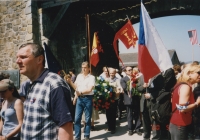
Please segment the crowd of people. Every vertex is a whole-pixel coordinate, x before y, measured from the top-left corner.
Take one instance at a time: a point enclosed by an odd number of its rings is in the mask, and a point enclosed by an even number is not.
[[[19,92],[14,85],[13,81],[10,80],[8,75],[0,74],[0,96],[3,100],[1,101],[0,124],[0,140],[23,140],[36,139],[40,140],[44,139],[55,140],[53,139],[66,140],[81,140],[81,133],[84,133],[84,140],[89,140],[91,131],[95,130],[94,121],[99,119],[99,112],[93,106],[93,99],[95,83],[95,77],[90,72],[90,64],[86,62],[81,63],[81,72],[76,76],[74,68],[70,69],[67,75],[63,70],[58,74],[53,73],[45,68],[45,63],[44,50],[40,45],[33,43],[28,43],[20,46],[17,54],[17,58],[16,62],[19,68],[20,73],[26,76],[30,79],[22,83]],[[130,136],[136,133],[145,140],[179,140],[188,140],[191,135],[195,138],[200,138],[200,97],[200,65],[196,60],[195,62],[181,66],[177,64],[167,70],[162,72],[151,78],[148,82],[144,82],[144,77],[137,67],[123,66],[120,71],[115,68],[107,67],[103,67],[103,72],[99,76],[109,83],[114,88],[115,96],[113,106],[100,111],[105,111],[107,128],[106,130],[112,134],[116,134],[116,118],[122,120],[122,112],[126,114],[128,135]]]

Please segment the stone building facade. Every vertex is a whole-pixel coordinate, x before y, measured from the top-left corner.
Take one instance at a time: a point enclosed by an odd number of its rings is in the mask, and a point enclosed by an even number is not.
[[[38,25],[37,10],[37,9],[31,1],[27,0],[23,0],[21,1],[1,1],[0,4],[0,57],[0,70],[9,70],[16,69],[18,68],[16,64],[16,53],[20,44],[22,44],[28,42],[39,42],[39,33],[38,26],[33,26],[33,24]]]
[[[78,74],[81,70],[81,62],[89,60],[88,49],[88,45],[86,25],[86,18],[84,12],[77,12],[76,8],[70,5],[66,12],[64,12],[62,16],[59,12],[63,5],[50,8],[42,9],[38,8],[38,1],[34,0],[13,0],[11,1],[0,1],[0,66],[0,70],[10,70],[17,69],[16,60],[16,53],[20,45],[29,42],[34,42],[39,43],[43,46],[44,41],[48,46],[61,65],[63,70],[67,73],[70,68],[75,68],[76,74]],[[99,75],[102,71],[102,66],[107,66],[118,67],[118,61],[112,46],[112,43],[114,35],[114,31],[107,25],[99,20],[95,18],[90,18],[90,34],[90,45],[92,43],[94,32],[99,31],[99,36],[105,53],[100,54],[101,60],[96,68],[92,66],[92,73],[95,75]],[[59,16],[62,17],[59,21],[53,32],[49,35],[52,29],[53,24]],[[21,76],[21,82],[28,78]]]

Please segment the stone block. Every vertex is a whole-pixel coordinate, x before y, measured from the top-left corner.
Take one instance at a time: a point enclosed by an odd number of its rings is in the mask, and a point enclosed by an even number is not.
[[[27,33],[23,31],[21,31],[20,30],[19,35],[25,35]]]
[[[29,34],[32,33],[32,29],[33,29],[32,25],[28,25],[27,28],[27,30]]]
[[[18,44],[18,40],[14,39],[13,42],[14,44]]]
[[[26,41],[29,41],[33,39],[33,34],[31,33],[32,34],[27,34],[25,38]]]
[[[32,25],[32,18],[30,19],[28,19],[27,23],[29,24],[27,25]]]
[[[4,39],[0,39],[0,45],[4,45]]]
[[[8,37],[9,36],[9,32],[6,32],[4,37]]]
[[[20,31],[26,31],[28,29],[26,27],[22,27],[21,26]]]
[[[20,37],[19,35],[20,39],[24,40],[25,39],[25,35],[20,35]]]
[[[7,23],[7,29],[11,29],[12,27],[12,23]]]
[[[0,29],[0,33],[5,33],[5,26],[1,26]]]
[[[27,23],[28,24],[26,20],[23,20],[21,26],[23,27],[27,27]]]
[[[29,6],[25,8],[25,13],[26,15],[31,14],[32,11],[31,6]]]
[[[19,6],[23,3],[21,1],[17,1],[15,4],[15,6]]]
[[[7,11],[7,7],[5,6],[1,6],[0,8],[0,12],[3,13]]]
[[[21,23],[21,19],[16,19],[15,21],[14,19],[13,25],[20,25]]]
[[[18,31],[18,26],[14,26],[12,29],[16,32]]]
[[[14,12],[13,8],[9,7],[7,11],[8,14],[13,14]]]

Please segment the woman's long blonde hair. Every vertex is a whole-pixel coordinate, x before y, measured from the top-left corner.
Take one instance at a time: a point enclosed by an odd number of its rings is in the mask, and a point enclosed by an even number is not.
[[[199,72],[200,70],[200,65],[192,64],[187,64],[183,70],[182,71],[180,76],[177,81],[177,83],[183,82],[190,83],[189,80],[190,80],[189,75],[190,72]]]

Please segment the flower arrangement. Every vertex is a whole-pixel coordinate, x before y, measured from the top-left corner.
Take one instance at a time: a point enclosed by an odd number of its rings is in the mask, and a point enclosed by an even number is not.
[[[95,86],[93,91],[94,93],[93,101],[93,105],[96,110],[109,109],[115,101],[115,97],[116,95],[114,91],[114,87],[111,85],[110,85],[108,81],[106,81],[100,76],[101,77],[97,77],[96,80]]]
[[[131,80],[127,81],[127,91],[130,91],[131,95],[133,96],[137,95],[135,96],[141,96],[141,94],[142,93],[138,92],[137,87],[138,80],[137,77],[137,73],[133,73],[131,77],[132,77]],[[130,81],[132,84],[133,85],[130,85]]]

